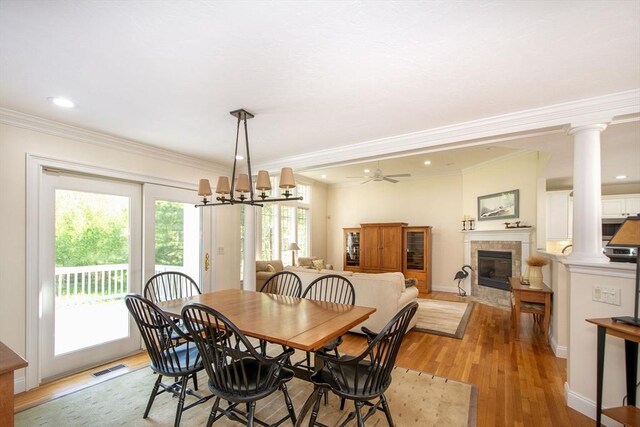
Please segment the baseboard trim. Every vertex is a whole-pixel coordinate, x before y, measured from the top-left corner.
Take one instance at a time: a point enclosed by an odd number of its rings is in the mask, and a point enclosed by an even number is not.
[[[565,399],[569,407],[577,411],[594,420],[596,419],[596,406],[595,402],[571,390],[568,383],[564,382]],[[602,417],[602,423],[609,427],[623,427],[623,425],[604,415]]]
[[[17,394],[26,391],[26,385],[25,376],[20,376],[22,377],[18,377],[14,378],[14,394]]]
[[[552,334],[550,337],[550,342],[552,350],[554,353],[556,357],[560,358],[567,359],[568,355],[568,350],[566,346],[559,346],[556,341],[554,336]]]

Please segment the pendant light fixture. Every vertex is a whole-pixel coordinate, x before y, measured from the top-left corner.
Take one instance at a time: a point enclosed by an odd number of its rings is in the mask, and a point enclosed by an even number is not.
[[[217,197],[215,202],[209,198],[213,195],[209,179],[200,179],[198,195],[202,197],[202,203],[195,206],[202,207],[241,204],[256,206],[263,206],[263,203],[298,200],[302,200],[302,197],[293,197],[291,190],[296,186],[292,168],[286,167],[282,168],[280,178],[279,187],[284,190],[281,198],[270,198],[266,193],[271,190],[271,181],[268,173],[265,169],[258,172],[256,185],[255,189],[259,192],[257,201],[254,197],[253,181],[247,127],[247,120],[255,116],[244,109],[239,109],[229,113],[237,118],[237,127],[235,149],[231,183],[228,177],[224,176],[219,177],[216,188]],[[238,149],[241,124],[243,124],[245,137],[247,168],[247,173],[240,173],[235,180],[238,157]]]

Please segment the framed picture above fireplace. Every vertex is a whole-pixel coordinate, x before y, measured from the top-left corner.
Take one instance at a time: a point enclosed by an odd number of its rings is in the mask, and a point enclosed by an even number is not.
[[[513,218],[518,218],[519,214],[519,191],[518,189],[512,190],[478,197],[478,221],[493,220],[499,220]]]

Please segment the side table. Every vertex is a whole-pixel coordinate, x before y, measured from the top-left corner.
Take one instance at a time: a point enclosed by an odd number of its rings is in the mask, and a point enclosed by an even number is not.
[[[12,427],[14,424],[14,371],[25,367],[29,364],[21,357],[0,341],[0,425]]]
[[[597,319],[586,319],[586,321],[597,326],[597,364],[596,403],[597,407],[596,422],[596,426],[601,426],[602,414],[607,416],[614,420],[629,426],[640,426],[640,410],[635,406],[636,402],[636,384],[637,376],[638,344],[640,341],[640,328],[632,325],[614,322],[611,318],[601,318]],[[625,340],[626,387],[627,394],[627,405],[602,410],[602,396],[606,334],[621,338]]]

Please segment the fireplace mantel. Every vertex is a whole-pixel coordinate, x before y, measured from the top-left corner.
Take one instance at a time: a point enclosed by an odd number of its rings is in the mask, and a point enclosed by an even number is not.
[[[521,257],[519,265],[525,265],[525,260],[532,254],[534,241],[533,238],[535,230],[532,226],[529,228],[518,228],[487,230],[472,230],[462,231],[464,242],[464,264],[473,265],[472,254],[472,242],[498,242],[502,241],[511,242],[521,242]],[[472,294],[472,288],[471,284],[472,274],[465,281],[464,286],[468,294]]]

